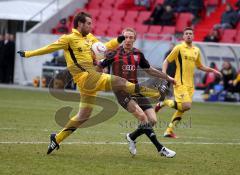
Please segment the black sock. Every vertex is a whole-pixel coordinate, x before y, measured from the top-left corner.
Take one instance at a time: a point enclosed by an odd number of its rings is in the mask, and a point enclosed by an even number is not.
[[[146,126],[143,128],[144,132],[146,135],[151,141],[155,146],[159,153],[160,150],[161,152],[161,150],[163,146],[159,141],[158,141],[154,131],[151,125],[151,124],[148,123],[144,125]]]
[[[136,140],[136,138],[142,135],[143,133],[144,135],[144,131],[141,123],[136,130],[131,133],[130,133],[129,137],[133,140]]]

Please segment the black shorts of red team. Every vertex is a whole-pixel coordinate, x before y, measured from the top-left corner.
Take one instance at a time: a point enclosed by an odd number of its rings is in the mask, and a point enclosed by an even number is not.
[[[125,51],[122,45],[116,50],[112,51],[108,51],[106,54],[106,59],[103,60],[100,64],[100,66],[104,68],[106,67],[110,68],[110,73],[117,76],[124,78],[130,82],[137,84],[138,82],[137,73],[138,69],[146,69],[150,68],[150,64],[149,63],[146,59],[143,53],[139,50],[133,47],[130,52],[125,52]],[[134,99],[144,111],[147,109],[152,108],[152,107],[148,99],[140,94],[135,96],[131,96],[128,94],[121,92],[117,91],[119,92],[114,92],[118,100],[122,107],[126,109],[127,105],[130,100],[130,99]]]

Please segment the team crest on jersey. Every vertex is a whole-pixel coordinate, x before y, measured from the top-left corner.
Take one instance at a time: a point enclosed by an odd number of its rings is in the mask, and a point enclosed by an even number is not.
[[[138,61],[138,55],[133,55],[135,61]]]
[[[88,45],[92,46],[91,45],[93,44],[92,40],[87,39],[86,41],[85,39],[85,44]]]
[[[79,52],[82,52],[83,51],[81,47],[77,48]]]
[[[184,94],[181,94],[180,97],[182,100],[184,98]]]

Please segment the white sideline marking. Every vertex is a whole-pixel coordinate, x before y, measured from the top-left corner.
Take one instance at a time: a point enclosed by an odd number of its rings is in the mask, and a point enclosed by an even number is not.
[[[226,143],[218,142],[162,142],[165,144],[175,144],[192,145],[240,145],[240,143],[236,142],[237,143],[231,142],[224,142]],[[129,143],[125,142],[106,142],[102,141],[96,142],[88,142],[83,141],[79,142],[66,142],[62,144],[71,145],[75,144],[86,145],[126,145]],[[2,141],[0,144],[34,144],[49,144],[49,142],[40,142],[34,141],[30,142],[24,141],[5,141],[7,142]],[[137,142],[140,144],[153,144],[150,142]]]
[[[50,130],[48,129],[35,129],[21,128],[0,128],[0,130],[16,130],[29,131],[37,131],[50,132]]]

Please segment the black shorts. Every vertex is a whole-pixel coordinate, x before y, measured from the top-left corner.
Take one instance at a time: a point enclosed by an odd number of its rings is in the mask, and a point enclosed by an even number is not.
[[[117,91],[119,92],[115,92],[115,96],[117,97],[118,102],[123,108],[127,110],[127,106],[129,102],[131,99],[135,101],[136,101],[136,102],[144,112],[146,110],[152,108],[152,106],[149,100],[144,96],[140,94],[138,95],[131,95],[123,91]]]

